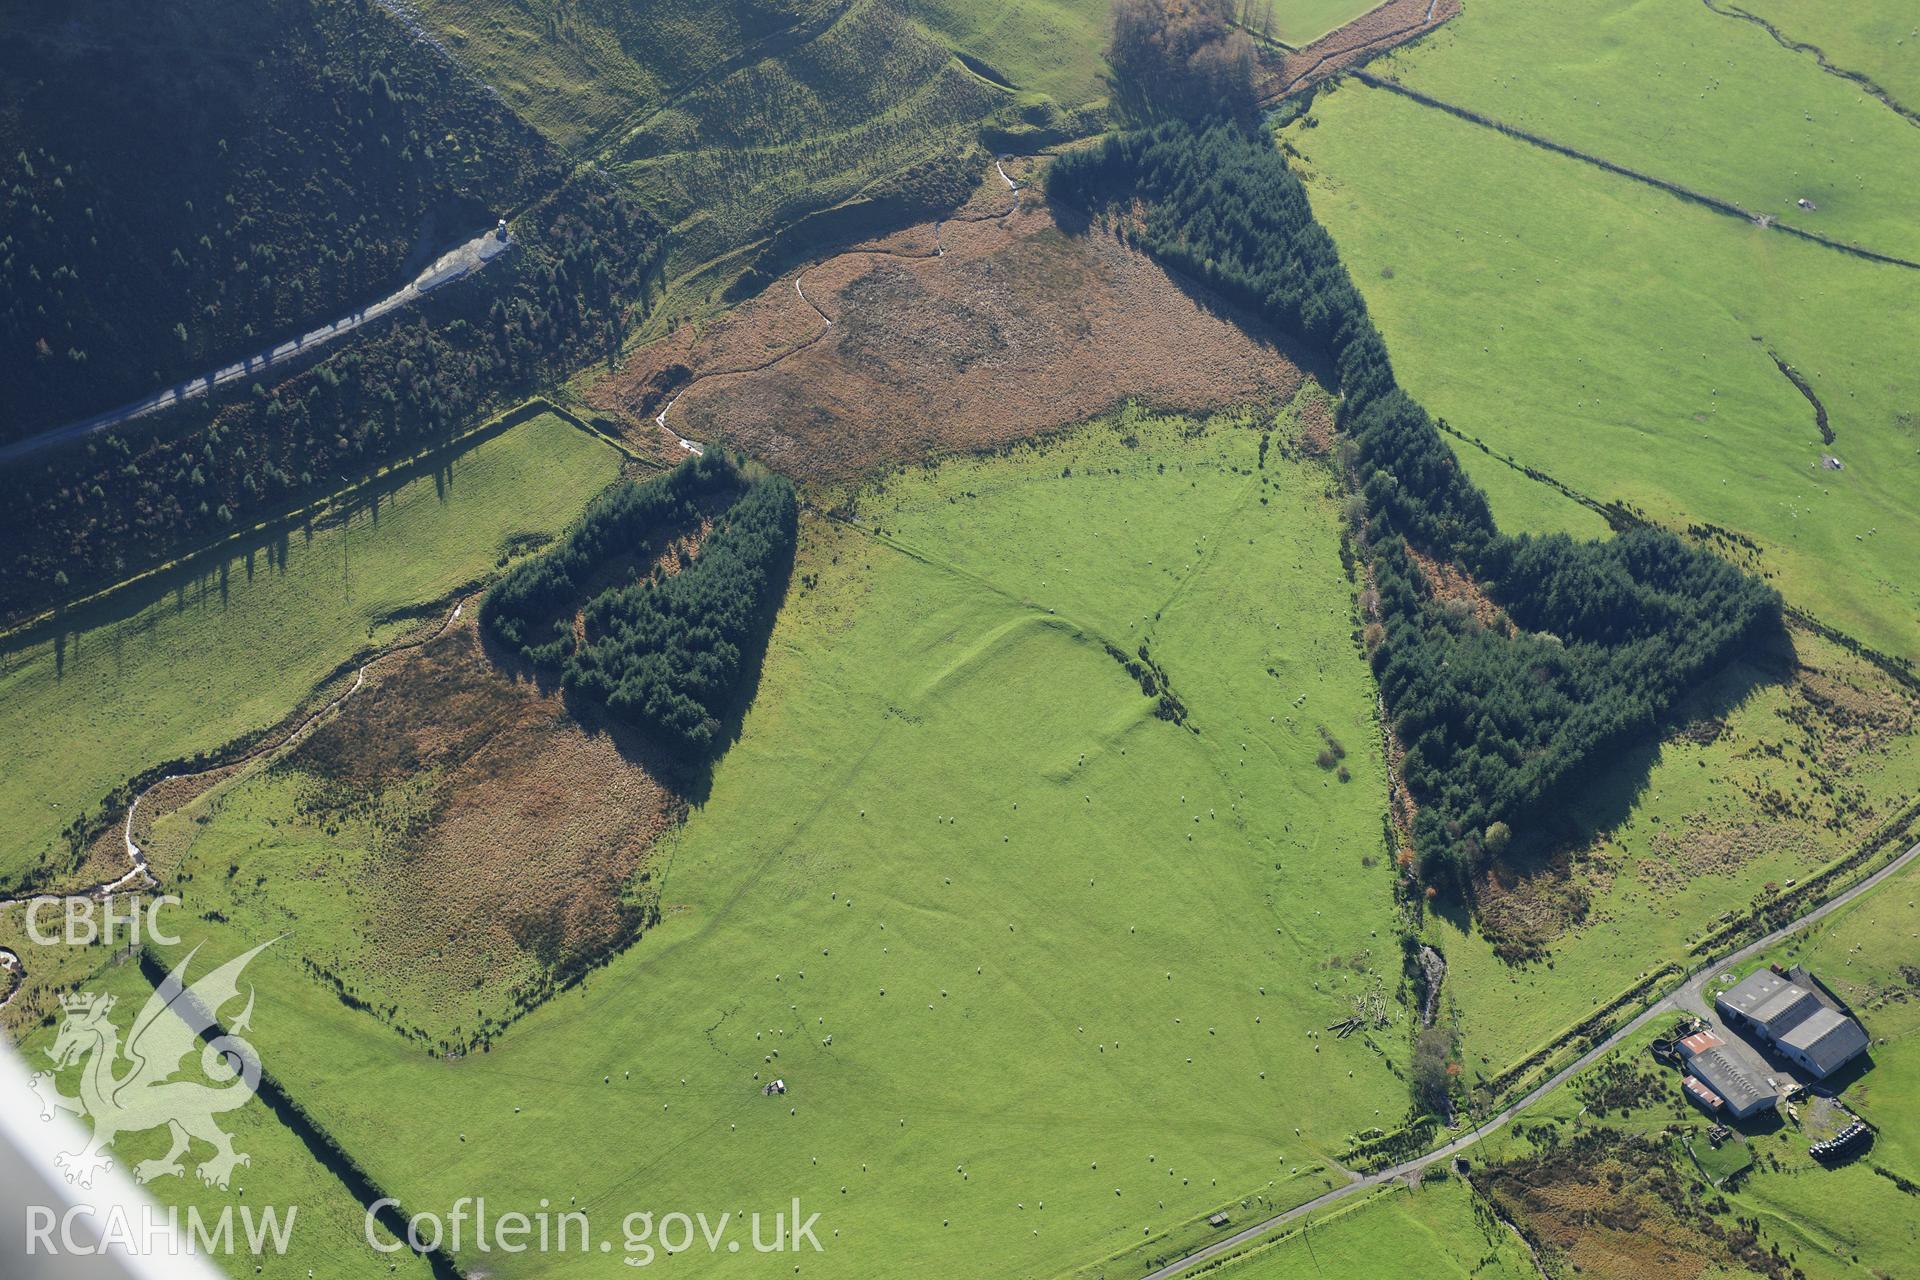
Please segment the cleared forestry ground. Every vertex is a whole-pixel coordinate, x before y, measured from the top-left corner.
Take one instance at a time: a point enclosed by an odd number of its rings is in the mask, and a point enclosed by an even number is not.
[[[631,354],[621,369],[588,393],[593,402],[624,417],[641,446],[673,448],[675,436],[743,448],[797,478],[831,483],[930,456],[996,447],[1071,425],[1128,400],[1206,410],[1253,402],[1286,403],[1303,385],[1304,375],[1272,334],[1245,329],[1201,292],[1103,232],[1069,233],[1027,188],[1013,194],[991,168],[975,200],[947,220],[917,225],[807,265],[712,325],[694,326]],[[662,441],[656,420],[664,409],[668,435]]]
[[[1133,414],[999,455],[908,469],[834,499],[858,524],[812,516],[746,727],[673,843],[659,925],[611,964],[527,1016],[487,1053],[436,1061],[270,952],[255,963],[263,1058],[392,1192],[416,1208],[483,1192],[494,1206],[577,1201],[606,1230],[668,1189],[690,1211],[818,1207],[824,1253],[801,1258],[810,1274],[1031,1274],[1118,1253],[1246,1197],[1296,1204],[1345,1179],[1323,1163],[1354,1132],[1399,1118],[1407,1039],[1369,681],[1351,630],[1354,585],[1339,570],[1334,486],[1321,465],[1289,461],[1263,419],[1163,420]],[[496,1259],[499,1275],[622,1273],[613,1256]],[[1317,1034],[1378,992],[1389,1025],[1342,1040]],[[1142,643],[1183,710],[1175,720],[1124,666]],[[1316,764],[1324,729],[1345,743],[1348,782]],[[254,926],[204,921],[191,930],[232,949]],[[374,1115],[361,1102],[374,1078],[391,1104]],[[740,1268],[696,1250],[677,1266]]]
[[[0,648],[0,816],[11,838],[0,858],[0,883],[39,885],[46,870],[67,874],[63,828],[143,770],[220,747],[283,720],[354,657],[441,616],[437,602],[490,573],[515,548],[554,535],[619,471],[618,452],[558,418],[543,415],[476,443],[437,465],[377,483],[329,517],[204,555],[9,638]]]

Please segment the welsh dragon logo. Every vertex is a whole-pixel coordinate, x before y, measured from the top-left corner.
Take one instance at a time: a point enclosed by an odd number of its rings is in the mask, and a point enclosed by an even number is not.
[[[239,998],[240,972],[268,943],[247,952],[186,986],[184,976],[199,947],[188,953],[147,1000],[123,1043],[111,1016],[116,1000],[83,992],[61,997],[64,1018],[49,1054],[55,1070],[37,1073],[33,1083],[42,1100],[42,1120],[51,1120],[56,1108],[93,1121],[92,1137],[79,1151],[62,1153],[55,1160],[69,1182],[90,1189],[97,1174],[114,1167],[107,1150],[119,1135],[166,1127],[171,1131],[171,1146],[165,1157],[140,1161],[132,1171],[141,1183],[184,1173],[180,1160],[195,1139],[214,1148],[212,1156],[195,1168],[202,1183],[226,1189],[236,1166],[250,1164],[250,1156],[234,1149],[232,1136],[219,1127],[215,1117],[243,1106],[257,1090],[261,1070],[255,1049],[237,1034],[249,1027],[255,1000],[250,986],[245,1007],[226,1030],[201,1044],[202,1033],[216,1030],[220,1008]],[[55,1082],[55,1073],[84,1060],[77,1098],[62,1094]],[[215,1084],[172,1079],[198,1047],[200,1071]]]

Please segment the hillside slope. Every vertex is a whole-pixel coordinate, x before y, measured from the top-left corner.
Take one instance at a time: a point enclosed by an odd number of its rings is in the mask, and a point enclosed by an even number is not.
[[[354,0],[188,0],[157,7],[120,0],[92,0],[55,11],[13,6],[0,19],[0,384],[6,394],[0,441],[85,416],[346,312],[388,291],[438,252],[559,180],[556,152],[463,73],[374,6]]]

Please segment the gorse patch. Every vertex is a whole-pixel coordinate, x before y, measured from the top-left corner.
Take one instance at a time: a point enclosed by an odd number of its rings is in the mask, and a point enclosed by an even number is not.
[[[1412,827],[1426,880],[1462,882],[1489,858],[1488,829],[1525,831],[1579,772],[1651,730],[1686,691],[1778,624],[1779,599],[1769,587],[1665,531],[1637,528],[1607,542],[1505,535],[1496,528],[1485,497],[1464,473],[1425,410],[1398,387],[1384,345],[1326,232],[1314,220],[1305,190],[1269,140],[1223,124],[1201,131],[1174,122],[1062,156],[1049,177],[1055,195],[1097,211],[1144,205],[1144,222],[1128,232],[1150,251],[1305,339],[1336,373],[1348,479],[1365,499],[1358,535],[1375,591],[1372,661],[1405,752],[1404,779],[1419,808]],[[1507,615],[1489,624],[1459,602],[1443,601],[1409,549],[1461,567]]]
[[[797,504],[790,482],[774,475],[749,476],[718,456],[702,456],[647,484],[623,484],[594,502],[565,541],[548,553],[519,566],[490,591],[482,607],[481,626],[537,667],[559,673],[567,689],[605,704],[612,713],[684,752],[703,757],[720,747],[721,721],[749,672],[747,657],[763,643],[792,560],[797,534]],[[658,543],[700,526],[710,505],[732,499],[676,573],[657,563],[644,579],[610,582],[635,556],[659,551]]]

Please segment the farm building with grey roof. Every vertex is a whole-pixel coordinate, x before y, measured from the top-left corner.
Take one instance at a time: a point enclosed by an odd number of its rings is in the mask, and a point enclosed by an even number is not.
[[[1703,1030],[1679,1040],[1677,1049],[1685,1064],[1687,1093],[1710,1113],[1724,1109],[1736,1118],[1744,1118],[1774,1104],[1777,1094],[1772,1088],[1763,1085],[1727,1050],[1727,1042],[1710,1030]]]
[[[1775,1040],[1775,1047],[1785,1056],[1824,1080],[1867,1048],[1868,1039],[1862,1027],[1852,1019],[1822,1005],[1814,1012]]]
[[[1775,969],[1760,969],[1716,997],[1715,1007],[1729,1026],[1751,1033],[1794,1063],[1824,1080],[1866,1049],[1869,1040],[1859,1024],[1814,991]]]
[[[1713,1047],[1694,1054],[1687,1061],[1686,1070],[1722,1101],[1730,1114],[1738,1118],[1745,1118],[1774,1105],[1778,1094],[1772,1089],[1754,1080],[1725,1047]]]

